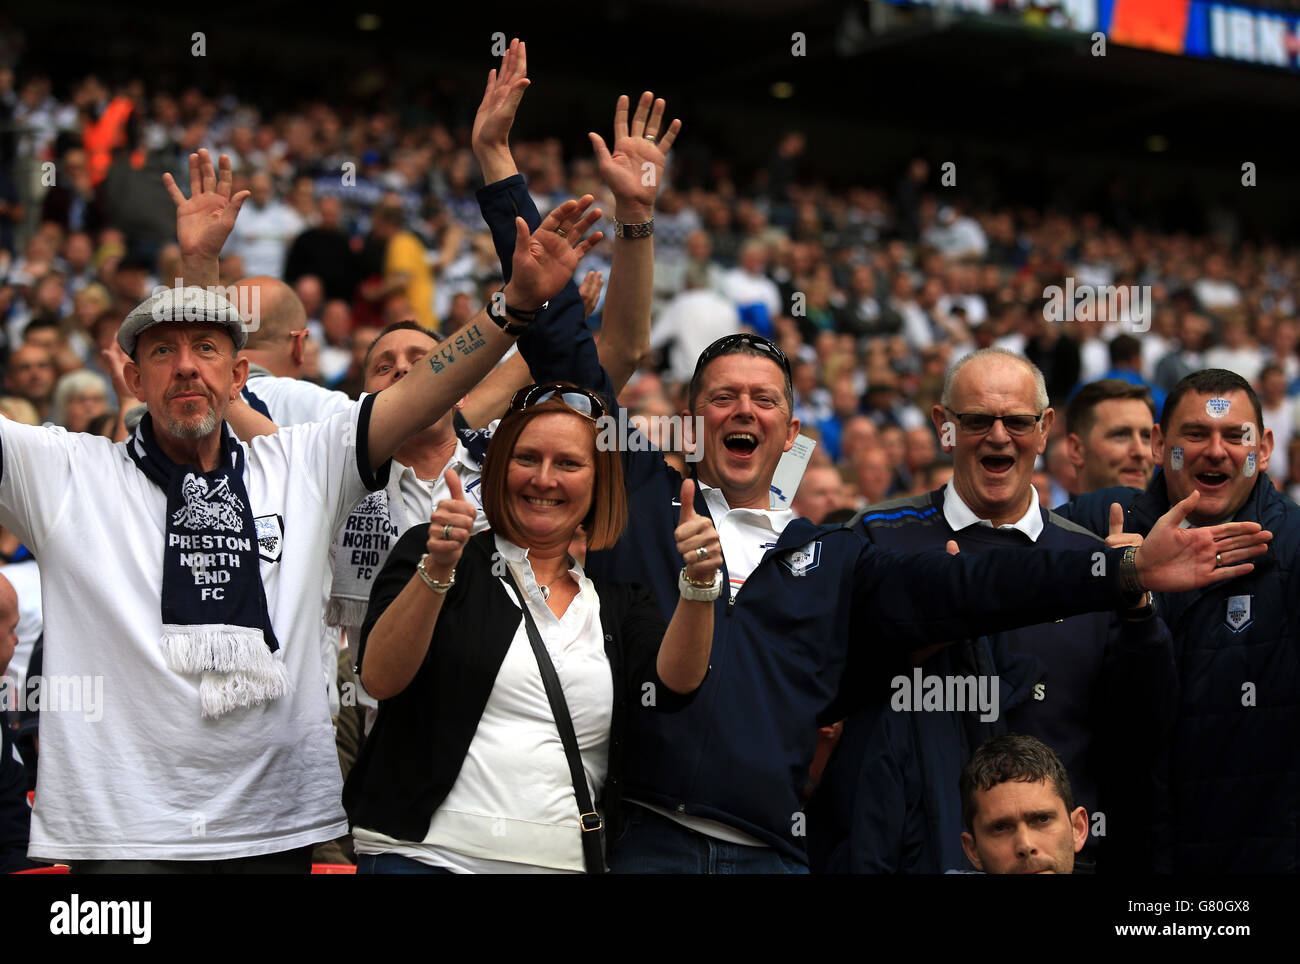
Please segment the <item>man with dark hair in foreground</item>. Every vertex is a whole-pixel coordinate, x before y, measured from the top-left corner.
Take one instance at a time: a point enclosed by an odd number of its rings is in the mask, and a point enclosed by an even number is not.
[[[1075,856],[1088,838],[1088,819],[1084,807],[1075,805],[1065,768],[1051,749],[1034,737],[1008,733],[988,741],[977,750],[962,771],[960,782],[963,821],[962,846],[975,869],[990,874],[1072,874]]]

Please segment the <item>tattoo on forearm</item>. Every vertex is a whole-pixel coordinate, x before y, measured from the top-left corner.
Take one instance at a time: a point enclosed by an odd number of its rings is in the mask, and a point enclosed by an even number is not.
[[[446,343],[436,348],[429,356],[429,362],[433,371],[438,374],[447,366],[454,363],[458,353],[462,356],[467,356],[486,345],[486,340],[479,328],[478,324],[474,324],[459,335],[450,344]]]
[[[486,340],[480,331],[479,327],[476,323],[455,339],[455,349],[465,356],[486,344]]]

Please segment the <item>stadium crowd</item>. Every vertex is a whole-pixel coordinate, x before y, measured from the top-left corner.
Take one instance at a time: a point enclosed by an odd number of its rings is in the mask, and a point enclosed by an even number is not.
[[[504,143],[527,77],[522,48],[512,44],[471,127],[391,112],[340,111],[322,101],[266,117],[255,104],[85,77],[58,98],[49,80],[0,67],[0,109],[8,114],[0,174],[0,314],[7,420],[124,441],[145,474],[175,454],[129,417],[131,407],[164,403],[135,350],[181,285],[220,285],[245,321],[251,307],[266,327],[232,339],[254,368],[227,419],[253,454],[319,428],[318,446],[342,445],[361,475],[321,491],[322,530],[309,545],[280,517],[268,551],[319,551],[357,518],[365,491],[388,491],[394,535],[419,531],[390,558],[414,560],[422,582],[442,596],[488,520],[490,428],[547,401],[503,403],[529,382],[583,386],[549,393],[592,417],[624,407],[655,444],[668,417],[722,396],[705,374],[761,367],[768,383],[744,383],[757,431],[738,442],[705,416],[707,486],[682,488],[688,453],[625,458],[629,535],[593,542],[587,564],[603,621],[609,580],[650,586],[664,646],[654,675],[627,678],[674,697],[647,723],[616,696],[606,788],[616,871],[857,871],[1297,869],[1293,799],[1217,747],[1209,777],[1187,778],[1189,732],[1206,747],[1209,710],[1234,712],[1185,666],[1189,613],[1259,547],[1214,523],[1265,524],[1289,560],[1300,477],[1300,248],[1156,231],[1106,217],[1008,204],[983,209],[942,188],[932,162],[913,158],[894,182],[833,189],[814,177],[798,130],[776,136],[769,163],[742,182],[721,158],[691,179],[675,177],[662,102],[620,105],[612,144],[567,157],[558,139]],[[449,819],[416,788],[418,821],[389,804],[410,726],[429,724],[386,681],[379,701],[349,653],[393,617],[382,610],[424,587],[371,574],[340,590],[342,543],[329,553],[334,589],[314,570],[261,601],[268,630],[281,607],[323,604],[322,651],[357,851],[377,871],[504,869],[505,864],[592,870],[591,853]],[[53,539],[36,515],[7,500],[0,572],[0,615],[17,623],[16,679],[39,673],[39,562],[49,598],[68,604],[59,573],[21,533]],[[1220,430],[1254,420],[1261,448],[1214,495],[1162,480],[1199,456],[1192,441],[1170,449],[1189,408],[1220,401],[1232,416],[1209,426],[1216,445],[1256,445]],[[970,705],[894,726],[888,680],[999,674],[1006,685],[999,730]],[[69,844],[70,816],[52,803],[32,857],[113,872],[126,860],[176,861],[184,847]],[[980,811],[1006,780],[1045,784],[1053,814],[997,859]],[[259,825],[276,849],[209,845],[199,859],[253,859],[338,837],[337,786],[310,788],[315,826]],[[767,423],[785,400],[813,447],[794,498],[768,505],[771,474],[718,468],[732,455],[775,466],[787,424]],[[752,678],[722,656],[767,632],[759,598],[785,599],[787,574],[812,601],[787,603],[795,666],[757,662]],[[727,599],[703,683],[681,644],[677,573],[715,553],[728,578],[705,567],[682,575],[681,600]],[[468,777],[449,789],[457,806],[490,810],[496,792],[484,731],[513,724],[508,712],[464,735]],[[527,331],[493,374],[419,360],[478,330],[515,334]],[[1271,822],[1248,847],[1202,825],[1246,787],[1276,796]],[[1294,698],[1264,696],[1248,727],[1294,776],[1297,750],[1277,742],[1294,720]],[[1286,585],[1261,563],[1247,579],[1271,580],[1230,600],[1255,599],[1241,620],[1282,623]],[[417,424],[372,401],[418,372],[436,391]],[[1098,548],[1127,581],[1109,596],[1064,573]],[[1210,556],[1210,571],[1173,577],[1135,556],[1191,538],[1170,555]],[[552,586],[527,562],[514,571],[544,624]],[[577,231],[566,256],[537,255],[544,267],[567,269],[551,289],[523,256]],[[1007,722],[1044,743],[1005,743],[963,776],[978,746],[1007,732]],[[854,599],[807,577],[818,566],[855,572]],[[183,219],[203,202],[224,227],[186,238]],[[462,840],[480,829],[524,847],[522,858]],[[59,747],[39,772],[85,765],[90,750]],[[863,660],[848,639],[894,638],[890,656]],[[672,756],[705,726],[717,738],[688,765]],[[740,746],[736,721],[770,714],[771,730]],[[34,762],[34,718],[5,734]],[[1219,506],[1179,528],[1192,489]],[[102,770],[75,793],[64,773],[55,787],[71,799],[113,782]],[[98,840],[125,814],[91,803]],[[1230,678],[1234,695],[1268,674],[1253,664]],[[909,561],[894,574],[870,570],[885,550]],[[794,553],[784,572],[760,562],[770,546]],[[12,481],[3,498],[54,508]],[[226,303],[208,303],[204,320],[227,328]],[[4,435],[6,480],[17,470],[9,449],[28,437]],[[26,471],[62,471],[44,449]],[[513,213],[524,218],[534,246],[518,245]],[[534,532],[509,547],[543,557]],[[320,764],[317,738],[294,766]],[[204,707],[224,696],[204,673]],[[1294,657],[1278,656],[1281,678],[1295,680]],[[354,860],[349,839],[323,859]],[[1275,645],[1294,649],[1294,630],[1282,628]],[[657,176],[635,185],[642,159]],[[1044,704],[1039,687],[1070,695]]]

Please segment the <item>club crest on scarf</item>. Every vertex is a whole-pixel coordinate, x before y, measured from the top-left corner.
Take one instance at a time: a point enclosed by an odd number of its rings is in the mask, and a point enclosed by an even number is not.
[[[191,472],[187,473],[182,484],[182,494],[185,499],[185,506],[173,515],[172,524],[194,530],[242,531],[243,523],[244,503],[231,490],[228,478],[221,478],[215,487],[210,490],[208,480]]]

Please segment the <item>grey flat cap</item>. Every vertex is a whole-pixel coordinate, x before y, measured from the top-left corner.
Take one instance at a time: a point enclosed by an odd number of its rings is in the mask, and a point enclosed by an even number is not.
[[[144,331],[159,324],[182,322],[224,325],[233,340],[236,351],[241,349],[246,345],[247,335],[244,322],[234,304],[218,291],[194,286],[155,289],[155,293],[130,312],[119,329],[117,336],[118,345],[130,356],[134,356],[139,335]]]

